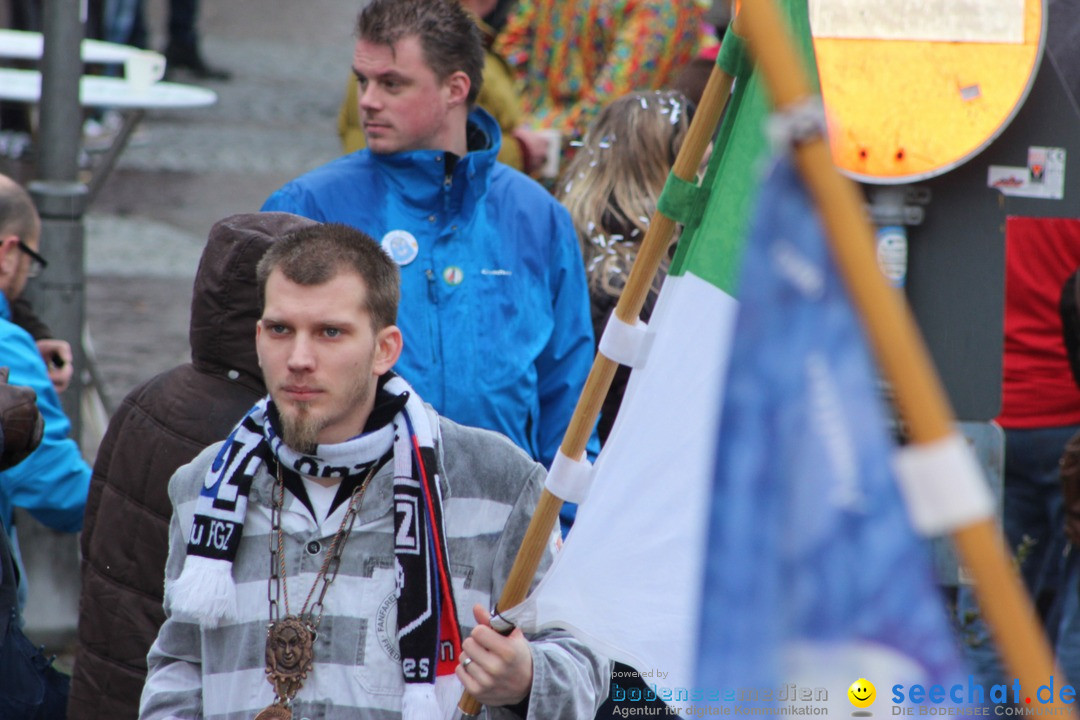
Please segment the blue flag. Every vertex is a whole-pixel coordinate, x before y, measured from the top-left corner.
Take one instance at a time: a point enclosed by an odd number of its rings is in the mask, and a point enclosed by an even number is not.
[[[764,187],[746,253],[740,287],[740,305],[720,426],[703,595],[695,699],[713,707],[723,703],[779,705],[792,702],[865,716],[889,717],[897,684],[906,699],[912,684],[966,682],[953,631],[932,574],[927,545],[914,534],[890,464],[893,448],[878,382],[860,324],[835,268],[815,210],[789,160],[777,163]]]

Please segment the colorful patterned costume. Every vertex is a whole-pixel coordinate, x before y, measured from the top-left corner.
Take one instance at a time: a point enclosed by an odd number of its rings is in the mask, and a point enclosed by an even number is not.
[[[523,109],[537,127],[558,129],[565,137],[580,137],[596,112],[609,101],[633,90],[655,89],[668,85],[694,56],[700,41],[703,10],[694,0],[521,0],[494,48],[516,71],[522,87]]]

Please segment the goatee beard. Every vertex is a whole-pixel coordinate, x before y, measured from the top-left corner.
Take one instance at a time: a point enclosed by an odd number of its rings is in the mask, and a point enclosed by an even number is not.
[[[282,436],[286,445],[301,454],[314,455],[318,447],[317,437],[322,428],[322,424],[308,413],[306,407],[298,407],[295,412],[281,413],[280,417],[282,424]]]

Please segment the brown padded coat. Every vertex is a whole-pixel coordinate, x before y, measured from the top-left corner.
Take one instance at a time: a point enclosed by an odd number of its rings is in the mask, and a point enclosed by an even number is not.
[[[160,374],[130,392],[112,418],[98,452],[86,506],[82,538],[82,584],[79,608],[78,641],[67,716],[73,720],[104,718],[121,720],[137,718],[139,701],[147,670],[146,655],[163,621],[162,600],[171,507],[166,488],[171,475],[209,445],[223,438],[265,392],[255,350],[255,325],[262,311],[254,269],[273,239],[315,222],[286,213],[255,213],[228,217],[212,228],[196,274],[191,312],[190,341],[192,362]]]

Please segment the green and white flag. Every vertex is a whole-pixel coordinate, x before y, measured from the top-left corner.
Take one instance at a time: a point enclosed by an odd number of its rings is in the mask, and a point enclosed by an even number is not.
[[[703,562],[702,557],[721,398],[737,305],[734,299],[745,233],[757,193],[766,147],[763,124],[769,107],[765,91],[753,74],[741,41],[728,31],[717,63],[737,80],[716,141],[717,148],[700,189],[671,181],[660,202],[663,212],[685,224],[683,235],[650,321],[647,361],[632,372],[616,423],[595,465],[592,488],[554,565],[524,604],[503,613],[526,631],[561,626],[595,649],[638,670],[658,692],[691,688]],[[785,12],[812,63],[806,0],[783,0]]]

